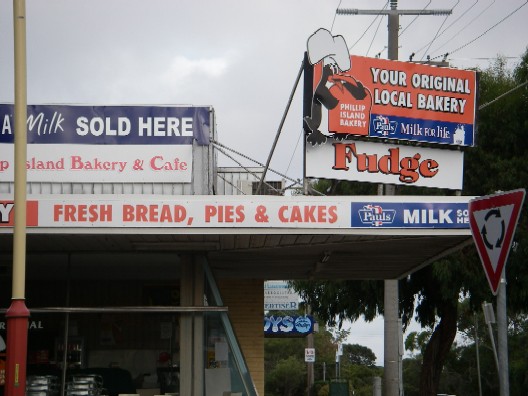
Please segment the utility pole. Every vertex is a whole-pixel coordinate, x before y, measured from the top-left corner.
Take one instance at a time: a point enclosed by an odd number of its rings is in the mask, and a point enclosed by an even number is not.
[[[506,295],[506,277],[505,268],[504,266],[501,278],[497,298],[497,324],[498,346],[499,377],[500,391],[500,396],[509,396],[509,374],[507,329],[508,325]]]
[[[388,279],[384,281],[384,396],[400,396],[403,388],[400,380],[399,349],[401,333],[398,328],[399,322],[399,301],[398,296],[399,292],[397,279]],[[337,9],[337,14],[350,15],[388,15],[388,59],[393,60],[398,60],[398,53],[399,41],[398,43],[399,19],[399,15],[450,15],[452,10],[397,10],[397,0],[390,0],[390,10],[384,10]],[[395,185],[385,185],[385,195],[395,195]],[[381,195],[383,195],[383,185],[379,190]]]

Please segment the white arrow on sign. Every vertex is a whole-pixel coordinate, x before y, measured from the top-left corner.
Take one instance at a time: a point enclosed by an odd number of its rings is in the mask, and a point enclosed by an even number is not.
[[[525,194],[525,189],[518,189],[513,191],[480,197],[469,201],[469,217],[471,230],[476,246],[493,294],[496,295],[502,272],[508,256],[510,249],[514,232],[517,225]]]

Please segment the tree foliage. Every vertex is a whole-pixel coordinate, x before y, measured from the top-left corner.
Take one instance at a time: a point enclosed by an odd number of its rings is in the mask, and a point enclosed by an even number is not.
[[[382,370],[375,366],[376,358],[374,352],[367,347],[355,344],[343,344],[343,355],[340,362],[340,368],[336,364],[335,359],[338,345],[343,343],[348,335],[347,331],[330,331],[325,326],[321,326],[320,331],[314,334],[314,345],[316,352],[316,360],[314,364],[314,387],[311,391],[311,395],[322,396],[328,395],[329,389],[329,382],[338,379],[347,381],[357,396],[372,396],[373,377],[382,375]],[[306,395],[307,379],[307,365],[304,361],[304,349],[307,345],[306,338],[266,338],[265,343],[265,385],[266,395],[275,396],[283,395],[300,396]]]
[[[480,73],[479,97],[482,109],[478,112],[477,133],[477,147],[468,148],[465,153],[464,186],[463,195],[479,196],[528,186],[528,138],[528,86],[514,89],[528,80],[528,50],[513,71],[504,68],[505,62],[499,58],[490,68]],[[474,246],[469,246],[414,273],[400,281],[400,313],[405,326],[414,317],[424,327],[431,329],[431,334],[421,353],[422,371],[419,387],[422,395],[436,395],[439,388],[444,363],[450,359],[451,347],[456,335],[460,296],[465,296],[470,312],[477,312],[482,302],[493,299]],[[344,281],[334,282],[319,280],[295,282],[295,288],[318,315],[329,324],[340,323],[346,319],[354,321],[362,316],[368,321],[383,313],[383,283],[378,281]],[[525,265],[528,259],[528,217],[522,214],[515,237],[518,246],[510,255],[507,266],[508,302],[510,313],[525,314],[528,308],[528,274]],[[373,186],[360,183],[319,181],[315,187],[321,191],[334,194],[376,194]],[[453,194],[439,189],[398,188],[397,194]],[[516,368],[512,367],[512,374],[521,372]],[[502,94],[514,90],[497,100]],[[526,201],[522,212],[526,213]]]

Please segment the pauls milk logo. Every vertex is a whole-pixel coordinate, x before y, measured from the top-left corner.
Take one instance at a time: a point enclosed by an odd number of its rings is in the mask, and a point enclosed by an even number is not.
[[[382,115],[377,115],[372,121],[374,134],[375,133],[379,135],[384,136],[395,135],[398,124],[396,121],[390,121],[389,118]]]
[[[358,214],[360,219],[363,224],[378,227],[388,224],[392,224],[395,218],[396,211],[392,209],[384,209],[379,205],[373,205],[369,204],[363,206],[363,208],[358,210]]]

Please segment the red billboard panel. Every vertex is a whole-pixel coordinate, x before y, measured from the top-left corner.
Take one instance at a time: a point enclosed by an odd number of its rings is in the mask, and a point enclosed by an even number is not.
[[[334,62],[323,59],[317,63],[307,67],[307,75],[312,77],[305,79],[305,101],[304,126],[308,142],[314,145],[325,143],[327,137],[341,140],[359,136],[375,138],[406,140],[461,146],[475,146],[475,123],[477,87],[477,72],[414,63],[364,57],[352,55],[350,59],[350,68],[344,71]]]

